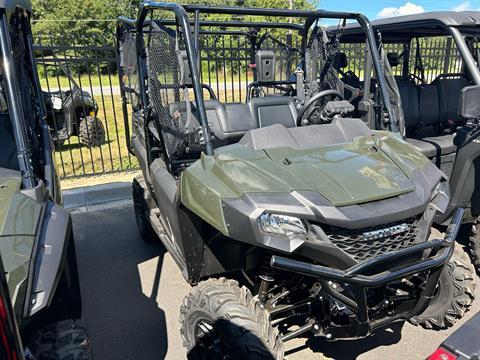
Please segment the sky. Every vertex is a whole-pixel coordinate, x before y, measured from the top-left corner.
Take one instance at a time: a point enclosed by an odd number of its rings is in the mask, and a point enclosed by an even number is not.
[[[360,12],[364,14],[371,20],[380,18],[417,13],[428,11],[453,10],[457,11],[476,10],[480,10],[480,0],[390,0],[320,0],[320,8],[327,10],[354,12]]]

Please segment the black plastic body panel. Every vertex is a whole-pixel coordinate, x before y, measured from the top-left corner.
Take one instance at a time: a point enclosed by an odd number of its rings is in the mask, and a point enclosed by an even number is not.
[[[456,331],[445,340],[440,346],[458,356],[457,360],[477,360],[480,356],[480,312],[475,315]]]
[[[75,259],[69,258],[69,247],[74,251],[70,214],[64,209],[57,205],[52,203],[48,203],[45,213],[41,231],[36,250],[37,252],[31,265],[32,270],[31,295],[27,304],[26,315],[31,316],[49,307],[53,300],[60,280],[67,269],[71,278],[66,280],[73,287],[78,287],[78,273]],[[75,309],[74,304],[71,304],[73,313],[78,313],[80,309]],[[74,303],[80,304],[80,299]]]
[[[438,222],[444,222],[451,214],[454,209],[458,207],[462,207],[466,209],[466,214],[465,221],[470,221],[480,215],[480,180],[480,126],[475,124],[468,124],[457,129],[457,134],[454,140],[457,150],[454,166],[450,178],[450,189],[451,193],[450,204],[447,212],[436,221]]]
[[[159,210],[158,216],[166,236],[161,236],[162,241],[166,247],[171,252],[173,257],[186,279],[189,277],[185,269],[186,259],[186,253],[185,236],[189,237],[195,235],[185,235],[184,232],[188,223],[186,218],[180,219],[181,214],[179,209],[181,205],[177,188],[177,182],[173,176],[169,173],[164,164],[160,159],[155,159],[150,167],[152,183],[151,185],[154,192],[154,201]],[[156,206],[149,205],[151,209]]]

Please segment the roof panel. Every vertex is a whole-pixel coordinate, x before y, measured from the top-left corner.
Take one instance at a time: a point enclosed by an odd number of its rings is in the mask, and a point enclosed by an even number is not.
[[[31,12],[32,8],[31,1],[29,0],[0,0],[0,8],[6,9],[9,13],[15,11],[15,8],[18,7],[22,8],[30,12]]]
[[[401,16],[375,20],[371,22],[373,26],[382,32],[382,37],[384,41],[398,41],[402,39],[407,40],[417,36],[428,36],[445,35],[449,34],[448,27],[452,26],[457,27],[478,27],[480,30],[480,11],[467,11],[463,12],[445,11],[427,12],[419,14]],[[364,41],[363,30],[356,24],[352,23],[347,25],[343,32],[343,39],[346,41]],[[326,31],[336,31],[338,26],[331,26]]]

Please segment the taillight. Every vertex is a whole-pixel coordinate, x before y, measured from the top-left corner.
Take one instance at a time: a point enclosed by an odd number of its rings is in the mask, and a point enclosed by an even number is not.
[[[453,354],[445,349],[440,347],[427,359],[430,360],[456,360],[457,358],[458,357],[454,354]]]
[[[15,350],[11,346],[8,335],[7,331],[8,327],[7,322],[7,311],[2,299],[0,297],[0,344],[3,348],[3,351],[0,351],[0,355],[5,356],[7,360],[16,360],[17,356]]]

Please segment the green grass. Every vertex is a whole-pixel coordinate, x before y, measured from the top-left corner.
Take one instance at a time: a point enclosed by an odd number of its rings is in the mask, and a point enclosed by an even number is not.
[[[73,76],[74,81],[79,85],[85,90],[88,91],[90,88],[90,86],[95,87],[109,87],[111,82],[112,86],[116,87],[119,86],[119,82],[117,74],[107,75],[84,75],[79,76]],[[40,76],[40,83],[43,90],[46,91],[48,88],[55,89],[69,90],[72,85],[66,76],[57,76],[59,77],[48,75],[48,87],[47,84],[47,80],[44,76]]]

